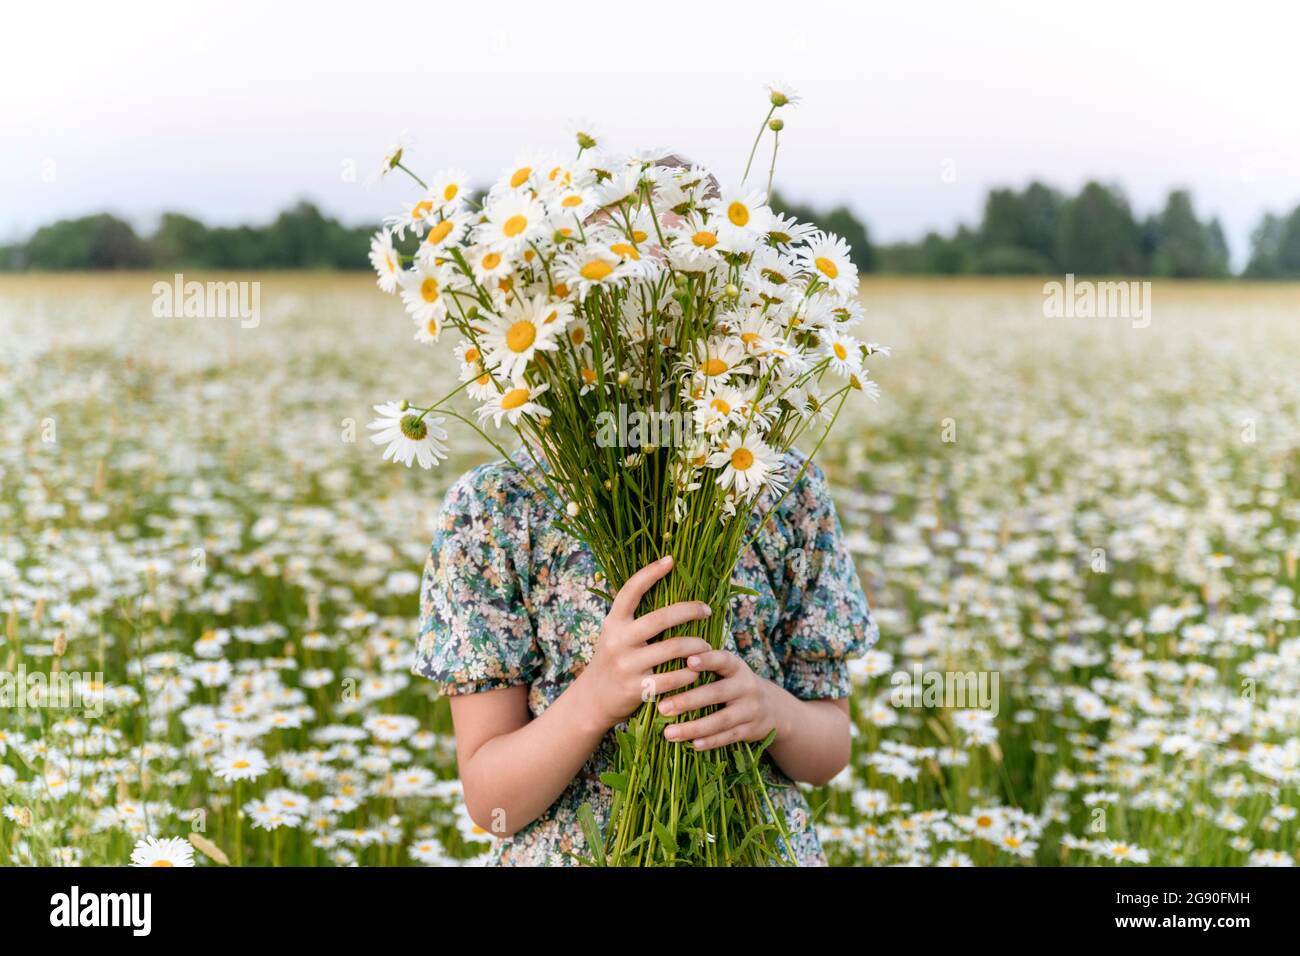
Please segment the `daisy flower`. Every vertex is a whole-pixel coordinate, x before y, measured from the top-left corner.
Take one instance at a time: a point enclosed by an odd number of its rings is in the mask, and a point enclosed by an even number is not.
[[[597,184],[594,188],[594,200],[597,208],[602,209],[619,204],[637,194],[642,177],[642,170],[639,164],[629,164],[612,171],[610,176]]]
[[[550,410],[534,401],[550,387],[546,384],[531,386],[521,377],[516,377],[505,390],[488,399],[478,411],[481,421],[490,417],[494,419],[494,424],[499,428],[503,417],[507,418],[512,426],[517,426],[522,415],[528,415],[534,418],[547,417]]]
[[[590,336],[590,327],[585,319],[575,318],[565,327],[565,334],[571,344],[576,348],[584,348],[589,344]]]
[[[575,186],[567,186],[559,190],[549,201],[552,217],[557,226],[572,225],[574,221],[581,222],[597,208],[595,197],[590,190]]]
[[[793,217],[774,213],[772,218],[768,225],[767,237],[779,245],[797,245],[805,242],[818,232],[817,227],[810,223],[802,223]]]
[[[516,299],[504,308],[500,316],[494,317],[481,339],[486,365],[499,375],[510,378],[521,375],[538,351],[554,351],[559,347],[556,338],[572,314],[572,308],[566,303],[549,303],[545,295],[538,295],[529,300]]]
[[[839,294],[848,297],[856,295],[858,287],[858,271],[850,257],[850,248],[844,240],[832,234],[818,231],[798,253],[801,266],[818,280]]]
[[[441,418],[422,417],[411,410],[402,408],[397,402],[373,406],[379,417],[369,423],[368,428],[375,431],[370,440],[376,444],[387,444],[383,459],[402,463],[409,467],[417,458],[422,468],[429,469],[448,457],[445,442],[449,436],[441,426],[445,420]]]
[[[503,193],[513,190],[522,190],[534,180],[539,171],[548,171],[555,165],[553,158],[530,151],[521,154],[514,164],[501,177],[493,187],[493,193]]]
[[[1107,841],[1099,848],[1099,855],[1114,862],[1125,863],[1144,864],[1149,862],[1149,852],[1130,844],[1118,841]]]
[[[778,491],[782,489],[782,463],[778,454],[764,442],[754,435],[745,436],[735,433],[723,441],[719,447],[708,459],[708,467],[722,470],[717,479],[719,485],[725,489],[734,489],[741,498],[747,499],[761,491],[763,487],[770,484]]]
[[[160,840],[150,836],[145,836],[136,843],[131,855],[131,866],[136,867],[194,867],[193,848],[189,842],[180,838],[164,838]]]
[[[673,246],[688,259],[698,261],[717,261],[721,249],[717,249],[720,240],[719,230],[709,223],[700,222],[686,225],[674,232],[676,240]]]
[[[722,322],[740,341],[748,353],[760,358],[784,339],[782,328],[759,309],[747,309],[743,313],[727,316]]]
[[[379,165],[367,180],[366,187],[371,189],[376,185],[392,170],[400,163],[406,150],[414,144],[410,134],[404,131],[399,136],[397,141],[389,147]]]
[[[829,362],[828,367],[836,373],[846,377],[856,375],[862,371],[861,345],[853,337],[834,330],[820,332],[821,343],[819,347],[819,354]]]
[[[463,382],[476,378],[483,373],[483,356],[481,350],[471,342],[463,341],[454,347],[453,352],[460,365],[459,380]]]
[[[484,286],[492,285],[509,275],[513,267],[513,261],[511,257],[489,246],[478,246],[469,250],[466,256],[476,280]]]
[[[452,276],[450,268],[420,262],[412,269],[402,273],[399,280],[401,287],[401,298],[416,324],[424,330],[426,342],[436,340],[441,332],[442,320],[447,310],[446,290]]]
[[[769,100],[774,107],[795,106],[801,101],[801,96],[792,85],[784,82],[774,82],[763,85],[769,94]]]
[[[598,149],[605,139],[603,128],[595,122],[585,117],[570,119],[566,125],[568,130],[572,135],[580,151]]]
[[[711,385],[701,397],[694,402],[693,417],[697,427],[707,433],[715,433],[732,424],[740,424],[749,413],[751,398],[736,388],[723,384]]]
[[[568,288],[577,291],[580,300],[584,300],[593,288],[618,285],[628,271],[620,268],[621,260],[609,251],[598,247],[585,247],[577,252],[560,257],[554,267],[556,278]]]
[[[545,232],[546,220],[546,211],[541,202],[523,192],[513,191],[502,194],[490,202],[485,212],[485,221],[476,228],[475,240],[499,252],[513,257],[522,251],[530,241],[537,239]]]
[[[372,238],[369,255],[370,262],[376,271],[379,288],[383,291],[390,294],[397,291],[402,270],[399,257],[393,246],[391,233],[387,230],[382,230]]]
[[[376,740],[386,743],[395,743],[403,740],[419,729],[419,722],[416,718],[406,715],[394,715],[376,714],[366,719],[363,726]]]
[[[430,179],[429,197],[446,210],[460,207],[468,195],[467,174],[459,169],[451,168],[437,171]]]
[[[726,251],[743,252],[752,249],[767,232],[772,216],[762,193],[757,191],[745,193],[733,190],[725,192],[707,205],[717,226],[718,246]]]
[[[470,217],[462,213],[451,213],[440,219],[428,221],[428,230],[416,254],[425,260],[435,260],[448,250],[457,245],[467,232]]]
[[[267,773],[270,768],[265,756],[259,749],[245,747],[235,747],[217,756],[213,762],[213,773],[220,779],[227,782],[255,779]]]
[[[422,864],[433,866],[445,865],[450,861],[438,843],[433,840],[424,840],[411,845],[407,850],[411,858]]]
[[[745,347],[738,339],[722,336],[715,336],[703,341],[697,342],[693,349],[693,361],[695,372],[698,376],[721,383],[729,381],[730,377],[744,366],[748,359]]]

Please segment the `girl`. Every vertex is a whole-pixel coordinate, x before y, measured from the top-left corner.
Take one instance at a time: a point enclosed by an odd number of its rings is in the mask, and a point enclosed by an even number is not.
[[[823,785],[847,765],[851,746],[846,659],[873,644],[878,635],[821,471],[811,465],[736,564],[733,580],[758,594],[736,596],[728,645],[717,652],[699,637],[654,638],[668,628],[710,615],[708,606],[689,601],[637,616],[638,604],[656,580],[673,572],[670,554],[632,575],[610,604],[589,592],[597,569],[587,546],[556,528],[553,507],[517,470],[537,468],[523,452],[468,472],[447,493],[422,583],[420,641],[414,669],[450,698],[467,811],[478,826],[499,837],[490,861],[505,865],[566,865],[588,852],[575,812],[590,802],[603,829],[609,814],[610,792],[598,778],[613,767],[616,728],[642,704],[643,682],[651,680],[658,708],[665,716],[720,704],[714,714],[664,728],[668,738],[700,750],[777,734],[764,759],[774,763],[772,800],[784,810],[795,857],[802,866],[826,864],[804,798],[791,780]],[[657,664],[684,658],[682,670],[655,675]],[[786,475],[797,474],[803,460],[792,452],[785,461]],[[770,491],[754,514],[765,515],[773,503]],[[700,686],[697,679],[707,670],[718,679]]]

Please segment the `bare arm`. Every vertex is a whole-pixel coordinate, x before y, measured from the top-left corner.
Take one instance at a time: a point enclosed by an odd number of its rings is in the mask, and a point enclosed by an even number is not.
[[[604,624],[590,664],[540,716],[531,720],[524,686],[454,697],[451,702],[460,774],[471,819],[496,836],[509,836],[540,816],[572,781],[607,731],[643,702],[694,683],[700,675],[688,668],[655,675],[654,668],[667,661],[709,651],[709,644],[699,637],[678,637],[648,643],[670,627],[709,616],[711,610],[701,602],[681,602],[637,618],[633,615],[644,593],[673,567],[669,557],[637,571],[618,593]]]

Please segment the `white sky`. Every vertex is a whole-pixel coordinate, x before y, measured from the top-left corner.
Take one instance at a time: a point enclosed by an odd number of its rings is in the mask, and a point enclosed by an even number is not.
[[[977,218],[984,189],[1040,177],[1072,190],[1089,176],[1122,182],[1141,214],[1158,205],[1173,184],[1192,187],[1201,212],[1221,216],[1238,265],[1261,212],[1288,210],[1300,202],[1300,58],[1295,47],[1300,17],[1295,3],[974,2],[832,3],[825,0],[716,0],[348,3],[332,2],[65,3],[41,0],[7,6],[0,41],[0,238],[15,238],[54,218],[109,208],[147,227],[161,210],[178,209],[214,222],[263,221],[301,195],[352,222],[375,220],[407,195],[394,181],[368,193],[363,184],[381,151],[405,129],[417,140],[410,160],[418,170],[457,164],[482,181],[495,177],[523,146],[570,149],[563,121],[578,115],[601,122],[616,147],[667,145],[736,178],[765,107],[761,83],[779,77],[801,89],[805,102],[787,114],[776,183],[798,199],[847,203],[866,218],[876,240],[897,240]],[[349,161],[359,170],[354,182],[341,175]]]

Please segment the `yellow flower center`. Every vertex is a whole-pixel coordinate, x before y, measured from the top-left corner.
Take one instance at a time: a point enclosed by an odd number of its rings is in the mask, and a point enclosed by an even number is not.
[[[710,404],[710,406],[724,416],[729,415],[731,411],[731,406],[727,401],[721,398],[715,398]]]
[[[749,469],[754,463],[754,456],[752,452],[744,448],[738,448],[731,454],[731,464],[732,468],[738,471],[744,471]]]
[[[571,331],[570,336],[572,343],[576,346],[581,346],[585,341],[585,329],[579,325]]]
[[[154,861],[151,865],[152,867],[167,868],[171,868],[175,866],[170,860],[162,859]]]
[[[711,232],[702,230],[696,232],[692,237],[692,241],[696,246],[708,249],[713,247],[717,241],[716,235]]]
[[[485,386],[489,383],[490,379],[490,375],[487,373],[485,373],[476,380],[476,384],[480,386]]]
[[[251,765],[249,761],[241,759],[234,761],[231,765],[233,769],[241,770],[245,769],[249,769]]]
[[[505,236],[509,237],[513,237],[523,232],[527,225],[527,219],[521,215],[515,215],[508,218],[503,225],[502,230]]]
[[[707,376],[716,376],[727,372],[729,367],[725,361],[719,358],[708,358],[700,366],[700,371]]]
[[[478,361],[480,357],[479,349],[471,347],[464,352],[464,362],[468,364]]]
[[[580,375],[585,384],[594,384],[597,380],[597,372],[593,369],[584,368],[580,370]]]
[[[431,303],[437,301],[440,293],[438,281],[430,276],[422,281],[420,288],[420,292],[424,301]]]
[[[432,211],[432,202],[429,200],[425,200],[413,205],[411,212],[411,216],[412,220],[419,220]]]
[[[494,252],[490,252],[481,259],[481,267],[486,270],[493,270],[500,264],[501,260],[500,254]]]
[[[435,338],[439,335],[439,326],[437,318],[430,317],[426,323],[426,332],[430,337]]]
[[[432,227],[426,239],[427,243],[436,244],[442,242],[450,233],[454,225],[453,220],[445,220]]]
[[[727,214],[729,219],[735,226],[744,227],[748,222],[750,218],[750,213],[747,207],[742,203],[738,201],[733,201],[728,208]]]
[[[508,348],[515,353],[523,353],[532,346],[536,338],[536,328],[531,322],[522,320],[511,325],[506,335],[506,343]]]
[[[514,172],[510,180],[510,187],[517,188],[527,181],[532,172],[531,167],[522,167]]]
[[[560,298],[565,298],[569,295],[570,291],[569,287],[564,282],[560,282],[555,285],[554,295]]]
[[[835,279],[838,275],[838,268],[834,262],[827,258],[823,257],[817,257],[814,261],[816,268],[830,279]]]
[[[458,195],[459,187],[457,183],[450,183],[444,188],[443,195],[445,201],[451,201]]]
[[[847,351],[842,343],[836,342],[833,346],[833,351],[836,357],[841,360],[845,360],[847,357]]]
[[[582,277],[591,281],[599,281],[605,278],[613,271],[613,267],[605,261],[599,259],[595,259],[588,262],[583,265],[580,270]]]
[[[501,404],[502,409],[509,410],[515,409],[520,407],[529,399],[529,390],[526,388],[514,388],[502,395]]]
[[[625,259],[639,260],[640,256],[635,246],[627,243],[615,243],[610,246],[611,252],[620,256]]]
[[[636,230],[634,229],[631,234],[634,241],[637,242],[643,242],[648,238],[648,234],[642,230]]]
[[[387,269],[391,272],[396,272],[396,265],[392,256],[385,255],[385,262]]]
[[[1126,856],[1129,852],[1129,848],[1125,846],[1118,846],[1113,848],[1112,853],[1116,856]]]
[[[740,335],[740,339],[744,344],[752,346],[760,340],[759,334],[754,332],[745,332]]]
[[[986,815],[982,815],[975,820],[977,827],[986,828],[992,826],[993,822],[992,818]]]
[[[581,205],[582,201],[583,201],[581,195],[576,194],[572,194],[564,197],[561,201],[561,205],[565,208],[574,208]]]

